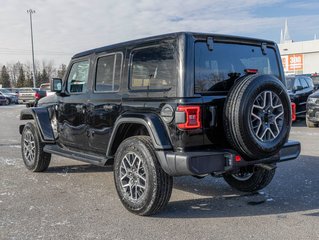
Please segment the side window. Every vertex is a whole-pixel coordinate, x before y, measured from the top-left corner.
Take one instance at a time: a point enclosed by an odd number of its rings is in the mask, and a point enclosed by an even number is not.
[[[86,60],[85,61],[77,62],[73,64],[67,80],[67,89],[69,93],[81,93],[86,92],[87,88],[89,69],[89,62],[90,61]]]
[[[294,87],[294,89],[297,89],[299,85],[300,87],[301,85],[301,84],[298,78],[295,78]]]
[[[118,54],[113,54],[102,57],[99,58],[97,62],[96,78],[95,87],[95,91],[101,92],[110,91],[118,91],[121,76],[122,62],[122,54],[120,53],[116,53]]]
[[[310,77],[306,77],[305,79],[309,87],[313,88],[314,86],[312,79]]]
[[[130,89],[135,90],[168,90],[175,85],[175,81],[177,81],[177,65],[175,56],[175,52],[174,48],[172,44],[154,46],[146,48],[134,50],[132,55],[132,64],[130,76]]]
[[[308,88],[309,87],[305,79],[303,78],[300,79],[300,80],[302,88],[305,89],[303,88]]]

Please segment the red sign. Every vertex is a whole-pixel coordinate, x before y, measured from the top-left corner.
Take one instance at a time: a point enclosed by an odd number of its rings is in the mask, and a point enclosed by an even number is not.
[[[296,71],[303,70],[303,55],[301,54],[295,54],[291,55],[288,55],[288,70],[291,71]]]

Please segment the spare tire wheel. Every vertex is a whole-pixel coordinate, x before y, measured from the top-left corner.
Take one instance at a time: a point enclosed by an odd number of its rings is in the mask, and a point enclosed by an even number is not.
[[[236,82],[231,89],[227,97],[224,107],[224,126],[227,140],[234,149],[246,160],[254,160],[269,157],[277,153],[288,139],[291,125],[291,111],[290,100],[285,89],[285,87],[281,81],[272,75],[247,75]]]

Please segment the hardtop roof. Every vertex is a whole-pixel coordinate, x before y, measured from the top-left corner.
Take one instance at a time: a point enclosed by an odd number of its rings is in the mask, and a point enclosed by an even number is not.
[[[210,36],[214,38],[234,40],[238,41],[247,42],[261,42],[273,45],[275,45],[275,42],[267,40],[247,37],[238,36],[208,33],[192,32],[173,32],[175,33],[171,33],[159,35],[143,38],[127,41],[110,45],[92,49],[88,50],[76,54],[71,58],[73,59],[82,57],[95,53],[99,53],[107,51],[112,49],[116,49],[144,43],[154,41],[159,41],[163,39],[176,38],[179,36],[184,35],[188,35],[196,37],[203,36],[201,37],[206,37]]]

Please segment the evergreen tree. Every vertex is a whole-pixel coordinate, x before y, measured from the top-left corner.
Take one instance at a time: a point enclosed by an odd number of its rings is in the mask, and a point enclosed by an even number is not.
[[[40,87],[41,83],[42,83],[41,78],[42,77],[40,71],[37,71],[36,74],[36,87]]]
[[[0,85],[1,83],[3,88],[7,88],[11,87],[10,78],[10,77],[6,68],[6,66],[3,66],[1,72],[0,81]]]
[[[17,82],[17,87],[20,88],[25,86],[25,75],[22,65],[19,70],[19,74]]]
[[[31,72],[27,72],[26,75],[25,83],[24,86],[27,87],[33,87],[33,78],[32,74],[29,73]]]
[[[41,82],[40,80],[41,84],[44,83],[49,83],[50,79],[49,80],[49,76],[45,68],[43,68],[41,76]]]
[[[66,72],[66,65],[64,64],[63,63],[60,67],[59,71],[58,69],[58,74],[57,75],[59,76],[57,77],[62,79],[64,76]]]

